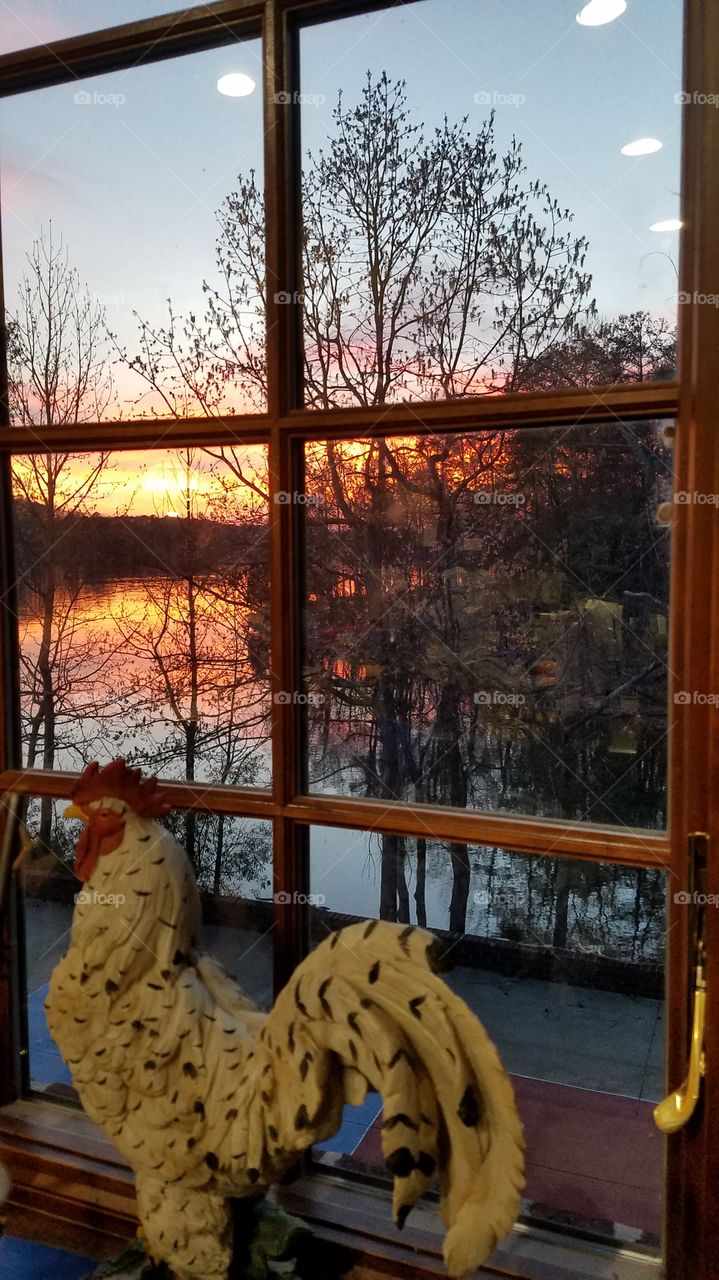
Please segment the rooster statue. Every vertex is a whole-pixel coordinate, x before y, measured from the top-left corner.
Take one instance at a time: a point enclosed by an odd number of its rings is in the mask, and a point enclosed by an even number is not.
[[[338,1131],[345,1103],[361,1104],[370,1088],[383,1098],[382,1149],[394,1181],[393,1214],[399,1228],[437,1170],[446,1236],[443,1255],[450,1274],[462,1277],[480,1265],[515,1223],[523,1180],[523,1140],[511,1084],[480,1022],[438,976],[437,941],[420,929],[371,920],[332,934],[302,962],[268,1015],[259,1011],[218,963],[200,950],[200,900],[187,854],[157,820],[170,810],[157,785],[119,760],[102,769],[91,763],[80,778],[65,816],[81,817],[86,824],[77,845],[75,871],[85,885],[75,908],[69,950],[53,972],[46,1006],[49,1027],[68,1065],[86,1111],[108,1135],[135,1171],[140,1232],[152,1260],[166,1262],[178,1280],[226,1280],[232,1259],[231,1198],[260,1196],[290,1168],[303,1150]]]

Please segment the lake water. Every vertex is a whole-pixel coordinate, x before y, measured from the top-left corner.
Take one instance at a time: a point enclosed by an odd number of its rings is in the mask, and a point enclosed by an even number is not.
[[[56,602],[52,650],[53,674],[57,691],[55,768],[79,769],[90,759],[108,760],[120,755],[167,778],[185,778],[187,731],[196,725],[195,780],[270,785],[269,686],[249,658],[258,619],[243,601],[241,586],[230,591],[222,578],[205,578],[200,585],[160,578],[122,580],[61,595]],[[574,862],[567,915],[568,944],[628,958],[654,958],[662,953],[665,924],[659,873],[645,872],[643,882],[631,870]],[[476,846],[469,850],[471,877],[465,929],[475,935],[550,945],[556,904],[556,862]],[[370,918],[379,914],[382,840],[378,834],[318,827],[311,830],[311,893],[331,910]],[[270,895],[270,823],[228,818],[224,832],[223,892],[261,898]],[[428,840],[424,893],[428,927],[448,929],[452,886],[451,860],[447,847]],[[33,682],[43,623],[31,596],[22,601],[20,635],[23,658],[26,729],[38,704]],[[416,923],[416,841],[407,839],[404,867],[411,922]],[[213,856],[209,832],[205,882],[211,885]],[[188,624],[188,601],[194,612],[194,629]]]

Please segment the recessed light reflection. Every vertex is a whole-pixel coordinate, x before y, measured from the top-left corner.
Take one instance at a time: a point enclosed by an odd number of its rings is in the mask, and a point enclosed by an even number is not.
[[[590,0],[590,3],[586,4],[576,16],[576,21],[582,25],[589,26],[599,26],[613,21],[624,13],[627,7],[626,0]]]
[[[672,232],[680,230],[683,225],[682,221],[678,219],[668,219],[656,222],[649,227],[649,230],[655,232]]]
[[[662,149],[663,143],[657,139],[653,138],[641,138],[627,144],[621,148],[621,154],[628,156],[640,156],[654,153]]]
[[[235,97],[242,97],[249,96],[255,89],[256,85],[254,80],[250,76],[243,73],[229,73],[220,77],[217,82],[217,88],[220,93],[226,96]]]

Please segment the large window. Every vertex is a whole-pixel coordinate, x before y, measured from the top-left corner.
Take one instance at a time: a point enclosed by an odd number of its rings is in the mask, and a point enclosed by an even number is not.
[[[400,920],[424,922],[442,941],[454,965],[445,979],[483,1021],[510,1073],[527,1137],[526,1213],[550,1223],[570,1222],[611,1239],[619,1223],[650,1246],[658,1246],[661,1228],[662,1140],[652,1123],[652,1107],[663,1095],[663,991],[666,918],[663,871],[522,855],[495,847],[460,846],[425,838],[410,841],[385,834],[314,827],[310,838],[312,938],[317,942],[361,913],[370,918],[388,915],[388,882],[393,872]],[[347,1107],[342,1129],[321,1147],[320,1167],[386,1178],[381,1155],[382,1099],[371,1093],[361,1107]],[[596,1128],[594,1144],[587,1145],[583,1135]]]
[[[426,0],[303,30],[301,39],[304,227],[303,268],[306,403],[312,408],[466,396],[673,376],[676,297],[681,20],[679,5],[632,6],[620,21],[592,29],[578,22],[569,4],[473,4],[468,0]]]
[[[617,420],[605,425],[549,429],[330,440],[307,448],[305,466],[306,575],[304,672],[308,730],[308,770],[311,790],[649,827],[665,826],[668,537],[654,515],[663,496],[671,496],[671,455],[659,424]]]
[[[595,26],[571,4],[419,0],[404,5],[229,2],[160,16],[165,4],[128,4],[124,27],[105,33],[119,6],[76,3],[60,16],[38,2],[8,27],[0,61],[0,154],[8,403],[2,424],[4,568],[2,785],[19,792],[33,844],[16,917],[25,936],[8,1026],[16,1028],[5,1092],[68,1099],[69,1079],[44,1026],[43,993],[71,921],[71,835],[61,805],[86,762],[122,756],[165,779],[175,807],[167,821],[188,850],[202,891],[207,942],[263,1006],[330,927],[377,916],[436,929],[457,958],[456,988],[485,1021],[513,1076],[530,1148],[525,1224],[611,1245],[630,1240],[649,1268],[661,1258],[662,1147],[650,1114],[664,1087],[663,1009],[670,822],[670,560],[677,554],[670,518],[693,494],[673,494],[678,308],[681,69],[680,5],[660,0]],[[316,1155],[309,1176],[376,1182],[380,1102],[371,1098]],[[588,1126],[604,1134],[592,1160],[572,1154]]]
[[[23,762],[28,768],[72,769],[111,749],[166,776],[221,783],[266,785],[270,777],[269,610],[269,546],[266,447],[234,447],[227,451],[175,450],[77,455],[42,454],[16,459],[13,467],[15,544],[20,652]]]

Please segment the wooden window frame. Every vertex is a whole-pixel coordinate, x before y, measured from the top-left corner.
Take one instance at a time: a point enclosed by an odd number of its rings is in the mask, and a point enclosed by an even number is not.
[[[261,36],[264,43],[264,110],[267,271],[267,413],[232,417],[101,423],[34,431],[10,426],[6,351],[0,347],[0,594],[12,600],[13,571],[10,466],[13,455],[46,451],[165,449],[192,444],[267,444],[272,493],[296,489],[299,452],[304,442],[361,435],[517,427],[527,429],[613,420],[675,418],[679,425],[676,459],[677,487],[689,489],[702,467],[719,481],[719,451],[707,442],[706,425],[715,409],[711,362],[719,344],[719,313],[708,307],[680,307],[680,374],[678,382],[629,384],[426,404],[416,403],[322,411],[302,408],[300,308],[278,305],[274,295],[299,291],[300,171],[299,107],[279,105],[275,95],[299,90],[298,26],[395,6],[386,0],[223,0],[188,13],[133,23],[0,57],[0,96],[7,96]],[[671,830],[666,833],[303,793],[300,784],[299,712],[294,706],[272,701],[273,782],[269,790],[170,783],[167,787],[176,806],[273,820],[274,882],[289,892],[307,890],[309,823],[497,845],[512,850],[662,868],[681,878],[685,861],[683,833],[700,820],[719,822],[719,801],[709,801],[694,770],[672,794]],[[689,293],[719,279],[719,248],[712,223],[719,196],[719,121],[683,108],[683,234],[679,286]],[[297,687],[300,559],[296,507],[271,501],[272,691]],[[69,794],[76,775],[21,769],[17,643],[10,610],[4,611],[0,630],[0,789],[61,798]],[[693,538],[693,561],[710,574],[719,557],[715,534],[706,527],[712,510],[690,510],[674,541],[672,651],[687,655],[686,616],[707,616],[683,570]],[[0,1144],[19,1151],[29,1141],[38,1178],[78,1175],[93,1140],[80,1136],[78,1149],[70,1152],[37,1102],[19,1137],[12,1105],[0,1119]],[[700,0],[685,0],[684,89],[710,92],[719,89],[719,15]],[[301,908],[276,914],[275,982],[280,988],[307,950],[306,924]],[[708,707],[692,707],[670,736],[673,778],[691,763],[693,736],[709,730]],[[0,1043],[11,1038],[17,1012],[8,921],[0,949]],[[667,1259],[676,1268],[691,1231],[680,1205],[668,1205]],[[12,1064],[0,1058],[0,1103],[18,1105]],[[679,1035],[669,1045],[669,1071],[679,1079],[684,1069],[682,1016],[677,1012]],[[689,970],[681,958],[673,965],[670,995],[678,1012]],[[678,1143],[670,1150],[670,1176],[686,1188],[686,1149]],[[698,655],[712,653],[707,620],[705,637],[693,638],[685,669],[697,668]],[[684,920],[677,915],[673,941],[678,952],[684,946]],[[704,1139],[695,1141],[694,1156],[708,1159]],[[40,1205],[51,1205],[52,1193],[39,1187]],[[711,1085],[719,1104],[719,1072]]]

